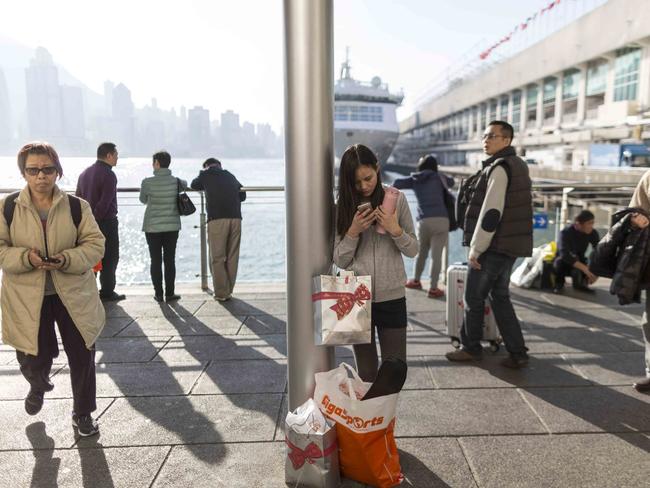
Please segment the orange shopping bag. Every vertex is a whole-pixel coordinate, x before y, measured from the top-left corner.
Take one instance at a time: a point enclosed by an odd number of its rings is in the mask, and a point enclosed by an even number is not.
[[[339,464],[344,477],[380,488],[394,487],[403,481],[394,434],[395,416],[398,394],[394,394],[360,401],[372,384],[363,382],[354,368],[343,362],[338,368],[315,375],[316,385],[314,399],[326,416],[336,422],[336,429],[339,448]],[[350,379],[348,372],[353,375]]]
[[[102,260],[100,260],[92,269],[93,272],[96,273],[97,273],[103,269]]]

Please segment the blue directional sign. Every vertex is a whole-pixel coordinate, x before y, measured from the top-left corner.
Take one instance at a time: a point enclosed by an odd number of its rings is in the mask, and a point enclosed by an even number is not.
[[[546,213],[535,213],[533,217],[533,228],[538,229],[546,229],[548,226],[548,214]]]

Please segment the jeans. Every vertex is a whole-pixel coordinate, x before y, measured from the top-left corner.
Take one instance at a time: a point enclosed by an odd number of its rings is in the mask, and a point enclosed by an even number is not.
[[[485,300],[489,298],[498,327],[508,352],[515,355],[524,354],[527,350],[519,322],[510,299],[509,289],[510,277],[515,258],[491,251],[487,251],[479,257],[480,271],[469,267],[465,291],[464,303],[465,309],[464,323],[461,332],[461,343],[466,351],[477,354],[482,351],[481,341],[483,330],[485,307]]]
[[[42,304],[38,337],[38,353],[35,357],[17,350],[17,358],[22,374],[29,383],[32,389],[36,391],[45,391],[53,360],[59,354],[54,324],[57,323],[64,349],[68,359],[73,397],[74,412],[78,414],[87,414],[96,410],[96,396],[95,345],[88,349],[80,333],[58,295],[46,295]]]
[[[104,256],[102,260],[102,269],[99,274],[101,288],[99,292],[100,296],[105,297],[112,295],[114,293],[116,281],[115,275],[117,266],[119,261],[119,241],[118,220],[116,216],[115,218],[106,220],[98,221],[98,225],[105,238],[105,249]]]
[[[642,319],[642,328],[644,340],[645,348],[645,362],[646,376],[650,378],[650,324],[649,320],[650,314],[650,290],[646,290],[646,299],[645,310]]]
[[[175,278],[176,274],[175,263],[175,254],[179,231],[168,231],[170,232],[145,233],[146,239],[148,245],[151,262],[150,267],[150,273],[156,296],[163,296],[163,273],[162,268],[164,260],[164,270],[165,296],[171,296],[175,294]]]
[[[564,286],[566,277],[571,275],[573,287],[587,286],[587,284],[584,273],[572,265],[569,265],[560,258],[556,258],[553,263],[553,267],[555,275],[555,286],[560,287]],[[586,259],[580,259],[580,261],[586,264]]]

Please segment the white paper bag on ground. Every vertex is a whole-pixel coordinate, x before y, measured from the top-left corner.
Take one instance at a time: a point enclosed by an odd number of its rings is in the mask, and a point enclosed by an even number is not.
[[[386,488],[398,485],[403,479],[394,435],[395,417],[398,393],[360,401],[372,384],[363,382],[354,369],[346,363],[342,363],[338,368],[315,375],[316,383],[314,398],[325,415],[336,422],[337,440],[339,447],[339,463],[344,477],[381,488]]]
[[[371,310],[372,288],[370,276],[355,276],[351,274],[340,276],[321,275],[314,278],[312,299],[314,312],[315,332],[315,344],[322,345],[367,344],[371,342]]]
[[[336,439],[336,431],[333,422],[327,420],[321,412],[314,400],[310,399],[293,412],[288,412],[285,423],[285,438],[287,458],[285,468],[285,479],[292,487],[327,488],[337,488],[340,484],[340,476],[338,458],[338,449]]]

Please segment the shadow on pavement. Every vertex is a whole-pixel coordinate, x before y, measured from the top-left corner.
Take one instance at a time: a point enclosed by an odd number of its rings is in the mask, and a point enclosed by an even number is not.
[[[44,422],[40,421],[28,425],[25,429],[25,433],[33,448],[33,453],[35,461],[33,468],[30,487],[35,488],[55,488],[59,486],[57,482],[61,461],[61,459],[54,457],[55,452],[54,449],[55,443],[53,439],[47,435]],[[45,448],[35,448],[40,445],[48,446]]]

